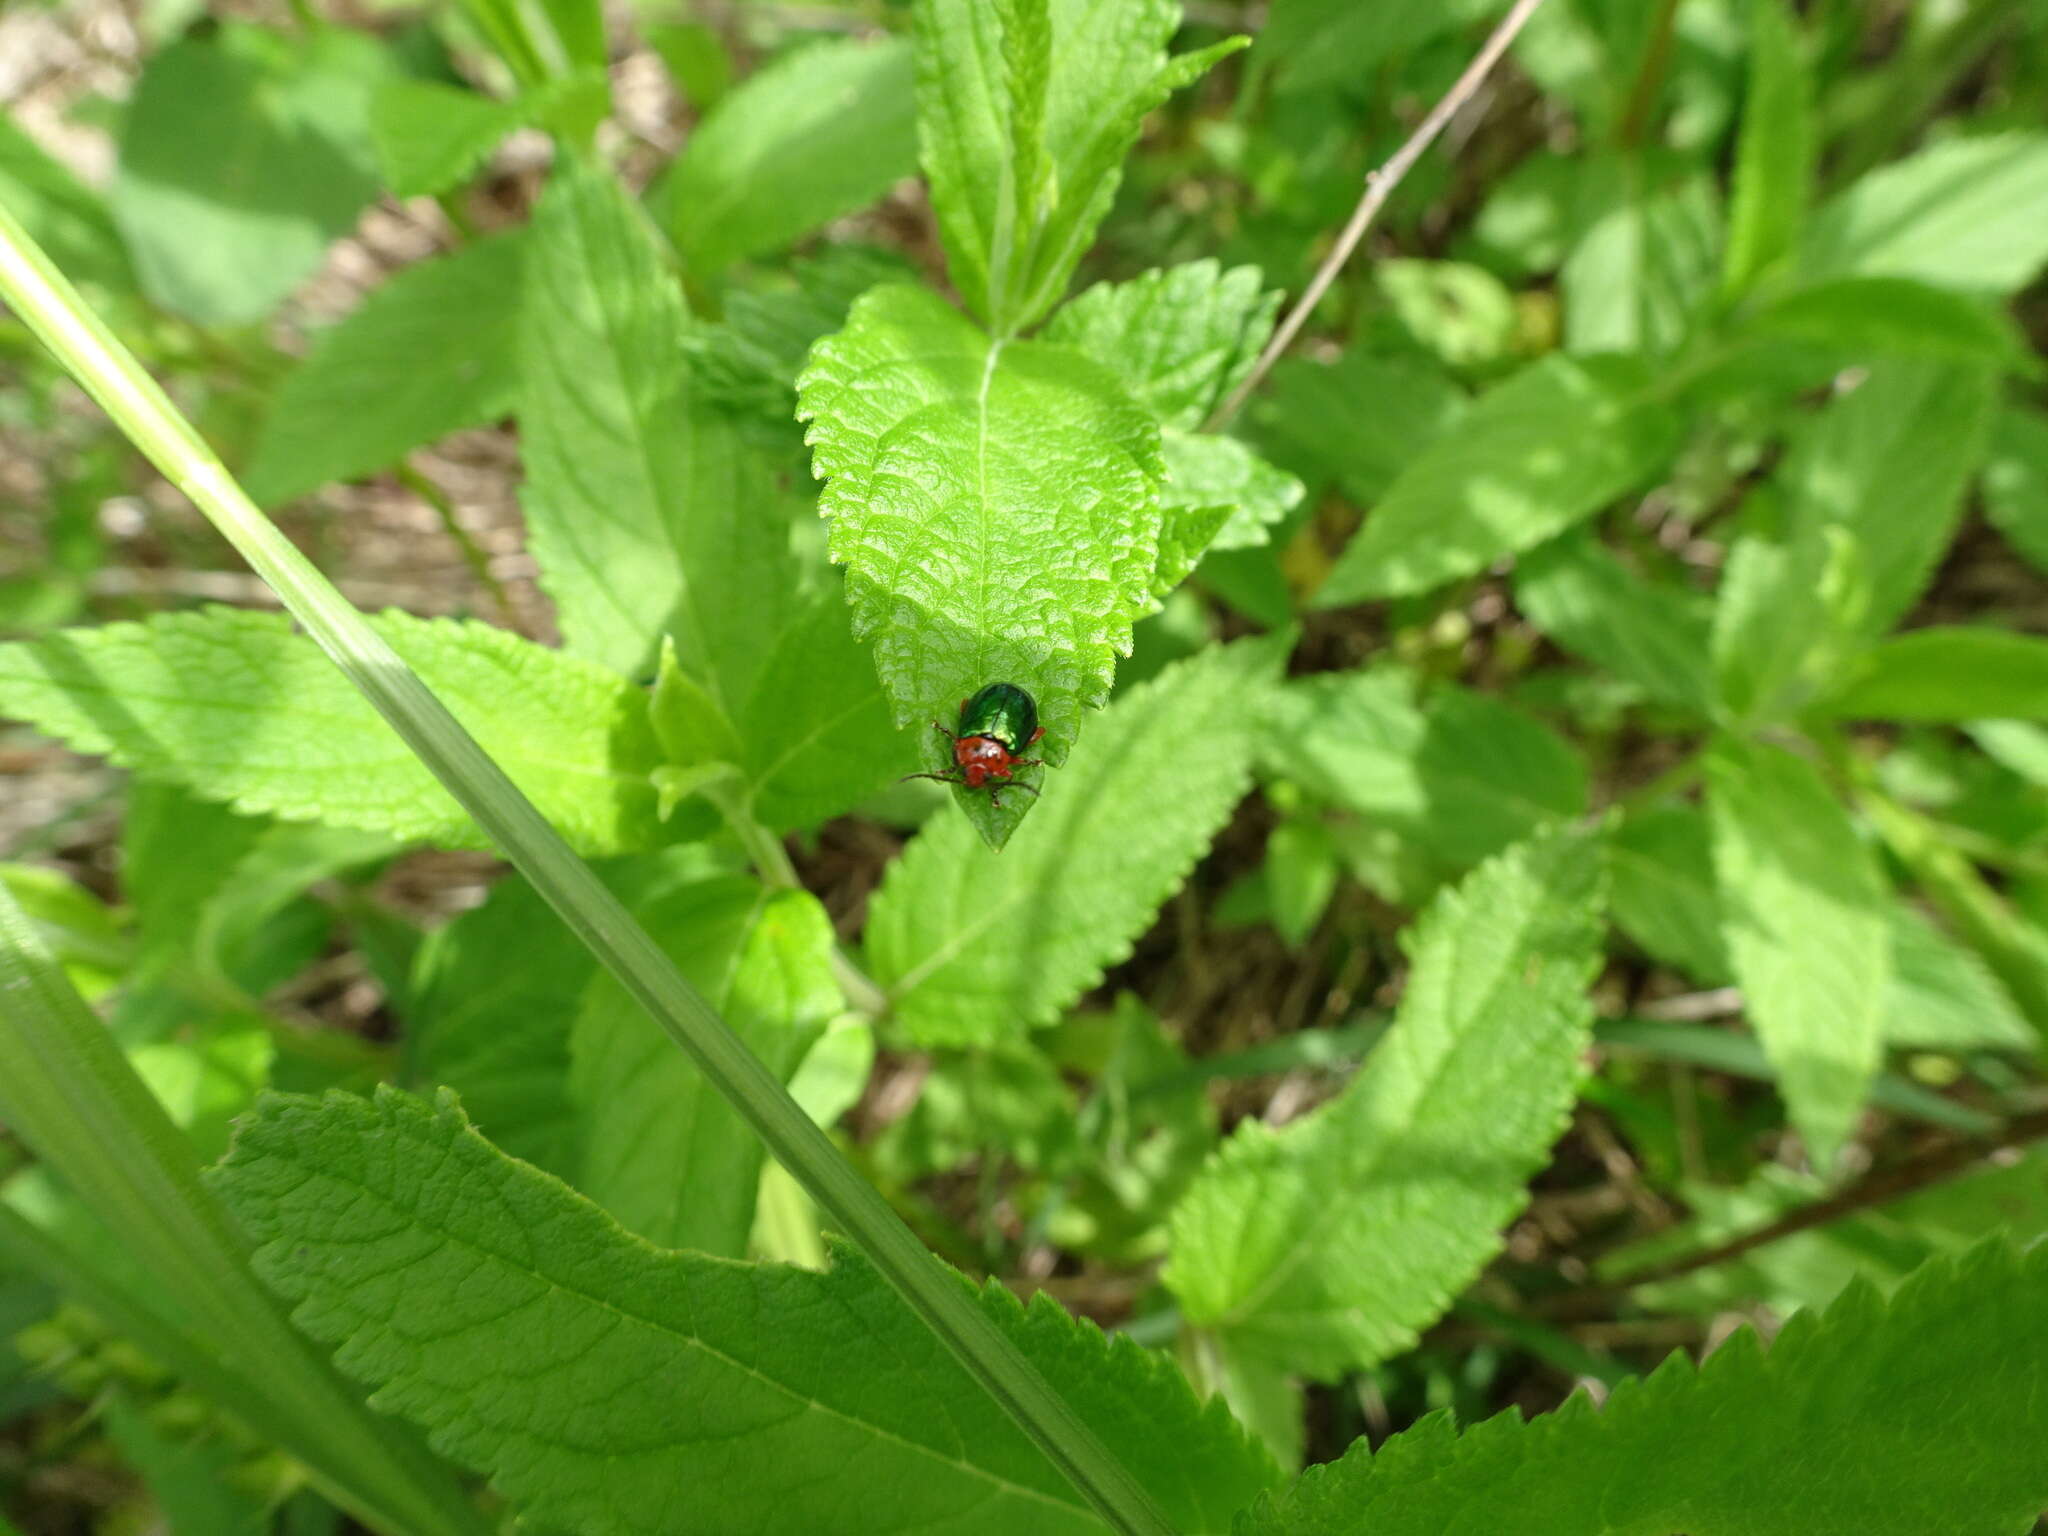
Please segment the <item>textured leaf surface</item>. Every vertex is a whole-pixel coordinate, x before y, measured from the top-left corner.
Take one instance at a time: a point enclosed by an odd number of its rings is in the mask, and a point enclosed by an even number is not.
[[[1339,1097],[1279,1132],[1248,1118],[1209,1164],[1173,1214],[1167,1279],[1191,1324],[1223,1333],[1241,1349],[1326,1380],[1407,1348],[1500,1247],[1500,1231],[1524,1205],[1527,1185],[1568,1120],[1593,1019],[1586,991],[1600,960],[1600,855],[1596,841],[1564,833],[1526,844],[1482,867],[1457,889],[1440,896],[1409,936],[1412,967],[1395,1023]]]
[[[582,1123],[580,1188],[632,1231],[659,1246],[741,1258],[752,1223],[764,1148],[756,1135],[613,977],[600,973],[584,995],[570,1032],[571,1090]],[[769,892],[751,878],[722,877],[687,885],[638,907],[635,915],[732,1030],[777,1074],[786,1078],[825,1023],[843,1004],[830,966],[834,934],[822,907],[806,891]]]
[[[711,272],[739,258],[777,249],[833,218],[869,203],[916,170],[916,148],[913,76],[909,41],[895,38],[878,43],[846,38],[796,49],[752,75],[720,102],[688,139],[663,192],[684,263],[694,271]]]
[[[1856,274],[1906,277],[1968,291],[2005,293],[2024,285],[2048,259],[2048,227],[2036,214],[2048,197],[2048,133],[2028,132],[1955,139],[1934,145],[1863,177],[1818,210],[1802,246],[1801,268],[1808,277]]]
[[[809,421],[815,473],[829,481],[820,506],[831,519],[831,556],[846,565],[857,636],[870,641],[899,725],[925,734],[925,763],[935,771],[951,764],[930,722],[955,723],[960,701],[994,680],[1018,683],[1034,693],[1047,734],[1041,754],[1058,764],[1076,740],[1081,708],[1106,701],[1115,655],[1129,651],[1131,623],[1148,609],[1159,538],[1159,429],[1104,370],[1062,347],[993,341],[933,294],[893,284],[874,290],[855,305],[844,330],[820,343],[800,381],[800,413]],[[1022,814],[1021,795],[989,823],[995,843]],[[963,801],[984,810],[988,796],[963,792]]]
[[[366,829],[452,846],[483,846],[482,833],[331,662],[282,615],[215,608],[53,634],[41,640],[0,646],[0,712],[24,719],[73,746],[250,812]],[[655,800],[646,778],[658,759],[640,694],[594,667],[486,625],[386,613],[371,622],[571,842],[588,855],[618,852],[642,845],[653,833]]]
[[[1638,398],[1643,380],[1617,359],[1580,360],[1552,357],[1535,364],[1480,398],[1400,473],[1341,556],[1315,601],[1322,607],[1420,592],[1482,570],[1499,558],[1545,542],[1652,474],[1668,451],[1675,429],[1669,410]]]
[[[521,316],[521,433],[529,539],[569,649],[632,676],[646,671],[662,634],[673,635],[685,663],[731,715],[793,604],[796,585],[788,538],[795,511],[772,468],[724,415],[690,398],[683,303],[640,212],[611,175],[570,159],[559,168],[535,215],[527,249],[525,298]]]
[[[353,479],[392,465],[410,450],[461,428],[484,424],[510,413],[517,390],[515,350],[524,240],[516,234],[482,240],[452,255],[406,267],[368,296],[361,308],[319,337],[305,361],[288,375],[265,420],[244,481],[252,496],[267,507],[290,500],[328,482]]]
[[[1001,855],[975,846],[969,826],[950,816],[932,822],[890,870],[872,905],[866,942],[873,972],[894,1000],[896,1019],[921,1043],[987,1043],[1014,1037],[1028,1026],[1046,1024],[1122,958],[1204,851],[1247,787],[1257,723],[1281,660],[1284,637],[1210,649],[1121,696],[1060,771],[1047,775],[1042,806]]]
[[[1154,412],[1165,427],[1195,431],[1219,400],[1246,376],[1272,329],[1281,300],[1279,290],[1266,290],[1258,267],[1223,268],[1215,260],[1202,260],[1150,271],[1128,282],[1095,284],[1062,307],[1046,325],[1043,339],[1075,348],[1115,371],[1134,397]]]
[[[1781,1091],[1817,1168],[1827,1168],[1851,1131],[1879,1062],[1883,1009],[1891,973],[1889,895],[1874,857],[1811,765],[1777,748],[1724,739],[1709,757],[1709,802],[1724,932],[1751,1022],[1778,1074]]]
[[[376,190],[366,126],[371,95],[394,68],[389,54],[367,37],[330,28],[299,45],[252,26],[228,24],[212,39],[181,39],[151,57],[125,115],[112,207],[146,293],[168,309],[201,323],[241,323],[262,318],[317,267],[329,243],[349,230]]]
[[[1211,543],[1219,549],[1264,544],[1266,527],[1282,518],[1304,494],[1297,479],[1270,465],[1236,438],[1199,434],[1197,429],[1223,395],[1247,374],[1273,325],[1280,294],[1262,290],[1259,270],[1251,266],[1225,270],[1211,259],[1153,271],[1129,282],[1097,284],[1060,309],[1045,328],[1043,339],[1074,348],[1116,375],[1133,397],[1160,419],[1166,480],[1162,495],[1167,537],[1203,509],[1228,508],[1228,520],[1208,535],[1182,539],[1188,569]],[[1169,589],[1186,573],[1162,558],[1160,588]]]
[[[1242,39],[1169,61],[1164,47],[1180,22],[1175,0],[1022,0],[1010,6],[975,0],[929,0],[915,9],[916,85],[920,148],[955,285],[973,310],[999,335],[1013,335],[1056,304],[1114,196],[1123,161],[1147,113]]]
[[[336,1350],[341,1369],[377,1387],[375,1403],[425,1426],[444,1454],[487,1473],[533,1524],[594,1536],[821,1532],[1063,1536],[1103,1529],[1057,1473],[856,1255],[844,1252],[828,1273],[654,1251],[558,1182],[507,1158],[470,1129],[452,1101],[434,1106],[386,1088],[374,1100],[271,1098],[247,1121],[214,1184],[259,1246],[258,1271],[296,1306],[295,1321]],[[1004,1293],[987,1294],[985,1307],[1187,1532],[1220,1532],[1273,1473],[1219,1405],[1199,1406],[1171,1362],[1100,1334],[1043,1299],[1026,1311]]]
[[[1526,836],[1548,820],[1582,814],[1586,801],[1586,771],[1573,750],[1547,728],[1494,698],[1448,685],[1422,699],[1414,675],[1396,666],[1349,673],[1319,675],[1286,683],[1268,714],[1258,755],[1265,771],[1293,781],[1328,803],[1355,813],[1373,827],[1392,830],[1421,843],[1454,874]]]
[[[1706,714],[1714,698],[1709,652],[1711,604],[1704,596],[1670,581],[1651,582],[1636,575],[1589,533],[1576,531],[1531,552],[1517,562],[1514,587],[1518,606],[1558,644],[1641,686],[1652,697]]]
[[[1447,1417],[1434,1416],[1371,1453],[1362,1442],[1336,1465],[1311,1470],[1287,1492],[1239,1518],[1236,1536],[1488,1536],[1671,1536],[1779,1536],[1793,1529],[1855,1532],[1862,1536],[2017,1536],[2048,1502],[2048,1366],[2048,1247],[2022,1257],[1995,1241],[1958,1260],[1931,1263],[1906,1281],[1887,1306],[1870,1287],[1855,1286],[1823,1315],[1802,1312],[1788,1323],[1766,1355],[1747,1329],[1718,1348],[1702,1368],[1676,1355],[1648,1379],[1624,1384],[1596,1411],[1584,1396],[1527,1424],[1507,1413],[1457,1436]]]
[[[1186,434],[1168,430],[1161,437],[1167,479],[1162,489],[1162,514],[1168,530],[1181,525],[1185,519],[1206,509],[1224,509],[1227,514],[1210,539],[1202,541],[1202,548],[1243,548],[1267,543],[1270,526],[1282,520],[1302,498],[1305,489],[1297,478],[1269,464],[1234,436]],[[1162,555],[1161,580],[1170,590],[1172,573]]]
[[[1951,722],[1985,719],[2048,719],[2048,639],[1980,626],[1940,626],[1912,631],[1882,643],[1870,651],[1845,687],[1822,702],[1822,710],[1836,717]]]

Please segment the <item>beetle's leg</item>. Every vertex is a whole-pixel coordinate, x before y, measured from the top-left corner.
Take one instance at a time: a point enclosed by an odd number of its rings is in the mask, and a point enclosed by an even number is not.
[[[957,737],[955,733],[951,731],[937,721],[931,722],[934,729],[951,740],[957,741]]]
[[[1034,744],[1046,734],[1046,728],[1040,725],[1035,731],[1027,743],[1027,745]]]
[[[1036,759],[1011,759],[1010,768],[1016,768],[1026,766],[1044,766],[1044,760]]]

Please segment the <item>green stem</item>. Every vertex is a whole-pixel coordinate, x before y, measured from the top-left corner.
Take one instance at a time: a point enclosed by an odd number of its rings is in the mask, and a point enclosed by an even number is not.
[[[304,556],[262,515],[198,435],[5,209],[0,209],[0,293],[171,483],[191,499],[276,593],[288,610],[584,943],[758,1133],[771,1152],[866,1254],[892,1286],[1112,1528],[1131,1536],[1164,1536],[1171,1528],[1148,1494],[982,1310],[967,1286],[935,1260],[886,1202],[682,976],[673,963],[437,698]]]
[[[70,983],[10,891],[0,884],[0,1116],[102,1222],[166,1297],[191,1318],[191,1335],[167,1365],[196,1353],[214,1366],[202,1382],[242,1376],[234,1361],[261,1362],[238,1396],[256,1401],[258,1423],[309,1466],[319,1469],[338,1500],[368,1523],[395,1536],[426,1532],[473,1536],[484,1527],[452,1478],[391,1421],[371,1414],[297,1333],[247,1267],[244,1244],[203,1184],[193,1148],[132,1069],[113,1038]]]

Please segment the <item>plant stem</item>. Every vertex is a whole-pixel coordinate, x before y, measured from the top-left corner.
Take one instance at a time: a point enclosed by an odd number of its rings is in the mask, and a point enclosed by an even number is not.
[[[1209,417],[1202,430],[1216,432],[1227,426],[1276,361],[1292,343],[1362,239],[1393,190],[1473,94],[1543,0],[1517,0],[1472,61],[1401,148],[1383,166],[1368,174],[1362,198],[1297,304],[1278,327],[1243,380]]]
[[[431,479],[402,460],[395,469],[395,478],[427,503],[437,515],[444,530],[455,543],[465,563],[479,583],[490,593],[501,618],[508,627],[512,625],[514,616],[509,594],[490,569],[488,557],[470,532],[462,526],[449,499]]]
[[[1168,1536],[1171,1528],[1148,1494],[978,1305],[970,1288],[938,1262],[764,1065],[684,979],[670,959],[421,680],[249,499],[204,442],[4,208],[0,208],[0,292],[115,423],[202,512],[277,593],[282,603],[581,940],[763,1139],[772,1154],[866,1253],[882,1275],[1109,1525],[1127,1536]]]

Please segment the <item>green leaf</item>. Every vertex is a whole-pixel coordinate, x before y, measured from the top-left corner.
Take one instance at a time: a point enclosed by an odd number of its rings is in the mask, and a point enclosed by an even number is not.
[[[1362,347],[1352,347],[1331,365],[1295,358],[1280,363],[1251,409],[1259,441],[1277,461],[1308,479],[1334,481],[1354,503],[1367,507],[1379,499],[1405,467],[1460,416],[1466,405],[1465,393],[1439,368],[1420,358],[1375,356]]]
[[[1725,561],[1720,592],[1713,610],[1712,659],[1720,702],[1730,718],[1749,725],[1793,719],[1831,682],[1856,648],[1848,636],[1859,627],[1868,600],[1860,547],[1833,525],[1807,529],[1785,544],[1752,535],[1738,536]]]
[[[1117,376],[1131,395],[1160,419],[1166,476],[1162,510],[1168,539],[1180,525],[1178,560],[1163,560],[1158,588],[1170,590],[1208,547],[1237,548],[1266,543],[1268,526],[1282,519],[1303,495],[1301,484],[1235,439],[1196,432],[1222,396],[1248,373],[1273,326],[1281,294],[1263,290],[1257,267],[1222,268],[1211,259],[1151,271],[1129,282],[1097,284],[1060,309],[1044,329],[1043,339],[1081,352]],[[1214,529],[1205,511],[1227,509],[1228,519]]]
[[[1608,837],[1611,911],[1616,925],[1653,957],[1707,987],[1731,983],[1736,975],[1723,932],[1710,829],[1704,814],[1688,805],[1668,804],[1630,814]],[[1937,1050],[2030,1048],[2035,1038],[2005,991],[1974,952],[1948,938],[1912,908],[1895,901],[1888,904],[1893,967],[1883,1009],[1882,1036],[1887,1044]]]
[[[901,38],[874,43],[849,38],[813,44],[784,55],[739,84],[691,133],[658,197],[684,262],[693,273],[710,274],[738,259],[778,249],[830,220],[874,201],[916,168],[913,71],[909,41]]]
[[[778,433],[786,429],[795,405],[795,380],[811,348],[819,338],[842,327],[854,300],[877,283],[912,279],[916,271],[893,252],[865,246],[830,245],[814,257],[793,263],[786,274],[763,274],[761,287],[730,287],[723,296],[723,321],[695,326],[686,338],[698,387],[708,399],[727,407],[751,409],[773,419]]]
[[[1481,571],[1499,558],[1536,546],[1590,515],[1653,473],[1670,451],[1676,425],[1669,410],[1642,397],[1645,376],[1623,360],[1548,357],[1483,395],[1400,473],[1339,559],[1315,600],[1322,607],[1417,593]]]
[[[1729,739],[1719,742],[1709,758],[1709,805],[1724,932],[1750,1021],[1777,1071],[1782,1094],[1816,1168],[1826,1170],[1851,1131],[1879,1062],[1883,1010],[1892,964],[1888,890],[1874,856],[1812,766],[1780,749]]]
[[[1328,830],[1320,820],[1310,817],[1289,817],[1276,826],[1268,838],[1263,873],[1274,926],[1290,947],[1299,948],[1318,924],[1336,887],[1340,867],[1337,852]]]
[[[1289,636],[1206,650],[1120,697],[1060,771],[1046,776],[1043,805],[1001,856],[976,846],[965,820],[946,816],[929,825],[888,873],[870,908],[868,959],[903,1028],[922,1044],[984,1044],[1015,1037],[1026,1027],[1048,1024],[1129,950],[1203,853],[1247,788],[1255,731]]]
[[[319,265],[330,242],[349,231],[377,188],[368,150],[368,101],[395,65],[370,37],[326,28],[299,45],[249,25],[227,24],[213,40],[181,39],[150,58],[125,115],[119,167],[110,200],[146,294],[166,308],[202,324],[260,320]]]
[[[1338,1098],[1278,1132],[1249,1117],[1212,1160],[1173,1214],[1167,1280],[1191,1325],[1224,1334],[1240,1350],[1326,1380],[1408,1348],[1500,1248],[1500,1231],[1526,1204],[1527,1187],[1567,1122],[1591,1036],[1592,1010],[1586,990],[1599,966],[1600,853],[1596,840],[1569,834],[1542,838],[1501,856],[1437,899],[1409,936],[1410,974],[1394,1026]]]
[[[1060,308],[1044,328],[1042,339],[1080,351],[1116,374],[1133,397],[1152,411],[1164,426],[1188,433],[1197,430],[1219,401],[1249,373],[1276,320],[1282,294],[1265,288],[1257,266],[1223,267],[1211,258],[1153,270],[1125,283],[1097,283]]]
[[[105,1402],[104,1421],[108,1436],[125,1461],[141,1474],[172,1536],[256,1536],[269,1530],[269,1513],[251,1488],[238,1486],[234,1473],[247,1454],[216,1434],[162,1430],[118,1389]]]
[[[1821,710],[1833,717],[1952,722],[1982,719],[2048,719],[2048,639],[1981,626],[1922,628],[1886,641],[1870,650],[1842,688],[1821,701]]]
[[[493,885],[485,901],[429,935],[414,959],[405,1021],[405,1084],[421,1088],[444,1085],[460,1093],[467,1112],[492,1140],[512,1155],[564,1176],[577,1169],[577,1118],[568,1094],[571,1027],[598,963],[524,879],[509,875]],[[631,909],[659,905],[677,888],[702,879],[709,870],[701,848],[681,847],[597,866],[607,886]]]
[[[518,388],[514,353],[521,296],[524,237],[516,233],[482,240],[446,257],[406,267],[376,289],[354,313],[318,337],[307,359],[287,376],[266,417],[245,477],[250,494],[266,506],[289,501],[329,482],[359,478],[394,464],[412,449],[459,429],[485,424],[509,414]]]
[[[1846,275],[1909,277],[1938,286],[1982,293],[2008,293],[2026,284],[2048,259],[2048,228],[2034,214],[2048,196],[2048,132],[2018,132],[1944,141],[1866,175],[1820,208],[1809,227],[1799,263],[1806,278]]]
[[[1218,435],[1195,435],[1169,430],[1161,434],[1166,480],[1162,492],[1162,516],[1169,531],[1208,510],[1226,513],[1209,538],[1200,540],[1192,552],[1198,557],[1207,548],[1229,549],[1250,547],[1267,543],[1271,526],[1281,521],[1305,493],[1301,481],[1263,460],[1236,438]],[[1161,583],[1168,591],[1180,578],[1172,576],[1162,555]]]
[[[1703,714],[1711,710],[1714,694],[1710,657],[1711,603],[1701,594],[1670,580],[1647,580],[1634,574],[1592,534],[1580,529],[1529,552],[1516,562],[1514,591],[1517,604],[1534,623],[1561,646],[1641,686],[1652,697]]]
[[[654,1251],[558,1182],[510,1160],[473,1132],[451,1100],[435,1106],[385,1088],[374,1100],[269,1098],[247,1122],[214,1182],[258,1245],[258,1272],[297,1304],[296,1321],[336,1349],[342,1369],[378,1388],[378,1402],[426,1426],[443,1454],[485,1473],[531,1524],[598,1536],[731,1532],[974,1533],[1009,1529],[1077,1536],[1102,1529],[1089,1508],[855,1253],[842,1250],[829,1273]],[[981,1304],[1187,1532],[1220,1532],[1273,1473],[1219,1406],[1200,1407],[1170,1363],[1070,1318],[1047,1299],[1027,1309],[993,1287]]]
[[[1899,357],[2009,369],[2033,369],[2025,340],[2002,312],[1987,307],[1980,299],[1911,279],[1879,276],[1839,278],[1796,289],[1764,307],[1744,323],[1747,334],[1838,350],[1858,358]]]
[[[296,635],[283,615],[215,608],[0,645],[0,710],[93,753],[245,811],[372,830],[448,846],[480,847],[482,835],[447,793],[308,638]],[[421,620],[394,611],[371,621],[575,846],[592,855],[639,847],[653,835],[655,798],[646,776],[659,760],[638,692],[591,666],[481,623]]]
[[[1387,666],[1348,673],[1324,673],[1288,682],[1268,711],[1259,749],[1261,768],[1366,821],[1422,844],[1452,875],[1520,840],[1550,820],[1581,815],[1586,807],[1586,773],[1576,753],[1550,730],[1493,697],[1446,685],[1420,698],[1413,673]]]
[[[1362,1441],[1339,1462],[1316,1470],[1238,1519],[1236,1536],[1450,1536],[1482,1531],[1497,1536],[1669,1536],[1670,1532],[1765,1533],[1810,1523],[1792,1511],[1824,1512],[1827,1527],[1869,1536],[2013,1536],[2048,1503],[2048,1462],[2039,1449],[2048,1421],[2048,1248],[2023,1256],[1997,1239],[1961,1258],[1930,1263],[1905,1283],[1887,1306],[1868,1285],[1855,1285],[1823,1315],[1802,1312],[1787,1323],[1767,1355],[1745,1328],[1698,1367],[1676,1353],[1652,1377],[1617,1387],[1597,1411],[1586,1396],[1525,1424],[1513,1410],[1457,1436],[1447,1416],[1433,1416],[1371,1452]],[[1939,1431],[1932,1432],[1929,1404],[1940,1404]]]
[[[498,100],[471,90],[434,81],[407,78],[387,82],[372,99],[369,127],[386,186],[399,198],[438,194],[468,179],[505,137],[526,120],[520,102]]]
[[[1998,415],[1982,480],[1986,515],[2010,545],[2038,571],[2048,572],[2048,417],[2008,407]]]
[[[1390,306],[1395,320],[1424,348],[1449,367],[1463,371],[1493,368],[1507,358],[1515,344],[1520,323],[1513,294],[1490,270],[1470,263],[1413,259],[1389,259],[1374,264],[1373,281]]]
[[[923,160],[955,287],[999,338],[1029,327],[1058,301],[1114,196],[1124,160],[1147,113],[1246,40],[1236,39],[1169,60],[1164,48],[1180,20],[1175,0],[1016,0],[1001,6],[974,0],[922,0],[915,13],[918,127]]]
[[[96,285],[112,295],[132,295],[136,280],[125,248],[105,201],[50,155],[10,117],[0,117],[0,199],[73,281]]]
[[[1805,65],[1799,19],[1786,0],[1750,0],[1747,89],[1737,147],[1721,284],[1724,295],[1746,292],[1760,274],[1794,249],[1810,198],[1816,143],[1811,83]]]
[[[764,456],[743,441],[731,420],[690,398],[683,299],[663,265],[644,215],[610,175],[572,158],[560,165],[536,212],[526,254],[526,291],[520,320],[521,430],[529,540],[569,649],[632,676],[648,670],[662,634],[674,635],[682,660],[731,717],[793,604],[797,582],[789,540],[795,505]]]
[[[1950,939],[1912,909],[1902,906],[1895,908],[1892,930],[1893,982],[1887,1006],[1883,1037],[1889,1045],[1956,1052],[1983,1048],[2030,1051],[2038,1047],[2039,1037],[2023,1018],[2007,992],[1976,953]]]
[[[1704,814],[1688,805],[1665,804],[1630,812],[1609,834],[1607,845],[1611,912],[1616,925],[1655,959],[1710,987],[1731,981],[1734,969],[1722,929],[1721,905],[1715,878],[1712,836]]]
[[[868,653],[852,638],[847,605],[833,583],[812,595],[777,638],[738,720],[743,746],[741,767],[751,788],[753,815],[775,831],[809,827],[849,810],[913,766],[911,748],[893,723],[889,704]]]
[[[1671,187],[1651,192],[1633,192],[1588,229],[1559,272],[1567,348],[1575,353],[1644,352],[1653,355],[1674,353],[1696,327],[1714,284],[1719,262],[1721,211],[1712,180],[1696,174]]]
[[[1305,91],[1368,78],[1386,59],[1417,50],[1443,33],[1503,9],[1503,0],[1450,0],[1428,5],[1359,6],[1350,0],[1276,0],[1258,40],[1259,60],[1275,63],[1282,90]]]
[[[951,765],[929,723],[955,721],[960,701],[994,680],[1015,682],[1034,693],[1046,731],[1043,756],[1061,763],[1078,735],[1081,709],[1106,701],[1115,654],[1129,654],[1132,622],[1150,608],[1160,529],[1158,429],[1105,372],[1073,352],[1041,343],[992,341],[932,293],[893,284],[874,290],[856,304],[844,330],[820,343],[798,385],[817,475],[828,480],[820,508],[831,518],[831,557],[846,565],[856,635],[871,642],[898,724],[926,735],[926,763],[936,771]],[[1015,800],[987,824],[996,843],[1024,812]]]
[[[570,1092],[580,1118],[581,1163],[576,1185],[631,1230],[656,1245],[740,1258],[745,1252],[764,1153],[760,1140],[691,1063],[646,1019],[644,1011],[615,979],[599,975],[584,995],[570,1032]],[[740,1038],[785,1081],[842,1001],[831,967],[834,933],[822,906],[803,890],[767,891],[751,878],[721,877],[681,887],[639,907],[635,915]]]

